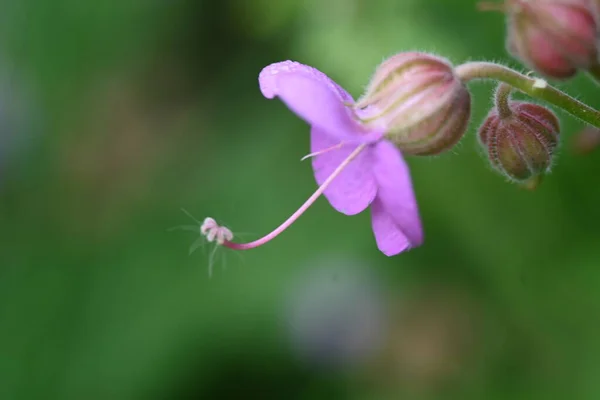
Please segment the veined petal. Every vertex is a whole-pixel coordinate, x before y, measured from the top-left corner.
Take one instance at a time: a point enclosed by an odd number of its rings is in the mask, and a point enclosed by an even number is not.
[[[413,189],[408,166],[395,146],[387,141],[383,140],[373,146],[372,153],[373,158],[372,171],[378,186],[377,195],[372,207],[373,229],[380,250],[387,255],[394,255],[410,248],[420,246],[423,241],[423,233],[420,216]]]
[[[277,96],[293,111],[311,125],[323,129],[328,135],[343,139],[364,139],[363,134],[367,132],[354,120],[352,110],[345,104],[353,104],[354,100],[348,93],[323,73],[314,68],[292,61],[285,61],[272,64],[264,68],[259,75],[259,82],[261,91],[265,97],[271,99]]]
[[[368,207],[375,197],[377,190],[377,184],[371,170],[372,157],[371,147],[367,147],[335,178],[324,192],[324,195],[336,210],[347,215],[358,214]],[[312,160],[313,169],[317,183],[321,185],[346,158],[355,150],[358,145],[350,143],[342,143],[340,147],[315,156]],[[325,133],[323,129],[313,126],[311,130],[311,152],[317,152],[340,144],[340,141]]]

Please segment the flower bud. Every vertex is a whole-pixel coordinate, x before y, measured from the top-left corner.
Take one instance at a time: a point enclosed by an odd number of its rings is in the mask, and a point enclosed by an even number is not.
[[[471,101],[469,92],[454,72],[452,65],[445,59],[425,53],[407,52],[392,57],[379,66],[364,95],[356,104],[356,115],[367,126],[384,131],[387,139],[395,143],[398,148],[407,154],[420,155],[429,155],[438,154],[450,149],[461,139],[466,130],[470,116]]]
[[[506,10],[508,14],[508,27],[509,33],[507,43],[508,51],[514,56],[520,59],[531,68],[548,77],[558,79],[566,79],[572,77],[580,69],[587,69],[597,63],[598,51],[598,28],[595,7],[590,0],[506,0]]]
[[[558,119],[553,112],[546,108],[536,104],[521,102],[511,102],[507,104],[509,109],[501,112],[495,107],[489,114],[479,130],[479,141],[486,151],[493,167],[513,181],[522,182],[534,180],[540,175],[548,172],[552,164],[554,152],[557,146],[560,127]]]

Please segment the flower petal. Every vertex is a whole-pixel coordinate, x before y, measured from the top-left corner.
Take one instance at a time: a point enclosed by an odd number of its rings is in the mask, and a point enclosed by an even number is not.
[[[368,207],[375,197],[377,190],[377,185],[371,170],[372,155],[371,148],[367,147],[334,179],[324,193],[331,205],[338,211],[347,215],[358,214]],[[316,156],[312,159],[312,163],[317,183],[321,185],[333,172],[356,148],[357,144],[342,143],[341,147]],[[311,152],[317,152],[340,144],[340,141],[326,134],[322,128],[314,127],[311,130]]]
[[[352,110],[343,103],[353,104],[354,100],[348,93],[323,73],[314,68],[292,61],[284,61],[267,66],[261,72],[259,76],[260,89],[264,96],[271,99],[277,96],[293,111],[311,125],[325,130],[329,135],[347,139],[351,137],[358,138],[363,131],[358,123],[354,121]]]
[[[372,152],[373,160],[372,171],[378,185],[377,197],[373,204],[373,228],[380,250],[387,255],[394,255],[410,248],[420,246],[423,241],[423,232],[418,208],[413,190],[409,169],[397,148],[388,141],[383,140],[375,144]]]
[[[386,211],[381,199],[376,198],[371,205],[372,221],[372,227],[379,250],[388,256],[394,256],[412,247],[410,242],[404,233],[395,222],[391,215]]]

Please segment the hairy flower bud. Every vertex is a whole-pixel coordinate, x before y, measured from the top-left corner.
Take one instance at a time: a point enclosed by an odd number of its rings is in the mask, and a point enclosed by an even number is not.
[[[479,141],[484,148],[494,168],[495,168],[513,181],[524,182],[535,178],[549,171],[558,142],[560,128],[558,119],[553,112],[546,108],[536,104],[521,102],[507,102],[508,109],[500,110],[496,107],[491,111],[479,130]]]
[[[356,114],[365,125],[385,131],[386,137],[407,154],[420,155],[429,155],[438,154],[450,149],[461,139],[465,132],[469,121],[471,104],[470,94],[464,84],[456,77],[452,65],[445,59],[425,53],[410,52],[399,54],[390,58],[379,66],[364,95],[356,104]]]
[[[588,69],[597,63],[598,57],[598,29],[595,6],[592,2],[597,0],[507,0],[505,6],[508,17],[508,33],[507,48],[510,53],[541,74],[555,79],[566,79],[572,77],[580,69]]]

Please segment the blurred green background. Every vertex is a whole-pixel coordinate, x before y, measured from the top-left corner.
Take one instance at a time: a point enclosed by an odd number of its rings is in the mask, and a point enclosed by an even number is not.
[[[583,125],[562,114],[563,143],[554,171],[535,192],[524,191],[491,171],[476,145],[475,130],[490,107],[491,83],[473,84],[474,114],[468,134],[451,154],[430,158],[409,158],[426,234],[425,246],[389,259],[376,250],[368,212],[354,217],[341,216],[322,198],[291,229],[266,246],[238,254],[224,249],[217,253],[212,279],[207,273],[210,248],[187,255],[198,233],[167,229],[194,223],[179,209],[184,208],[200,219],[210,215],[250,239],[268,232],[298,207],[316,187],[310,164],[298,160],[308,152],[308,127],[280,102],[262,98],[256,76],[267,64],[291,58],[322,70],[358,97],[379,62],[398,51],[432,50],[458,63],[468,60],[493,60],[519,66],[505,54],[503,15],[477,12],[474,0],[227,0],[111,0],[92,2],[77,0],[4,0],[0,17],[0,399],[393,399],[564,399],[597,399],[600,395],[600,228],[600,186],[595,183],[600,170],[600,152],[578,157],[569,150],[569,140]],[[598,107],[597,89],[582,76],[560,87]]]

